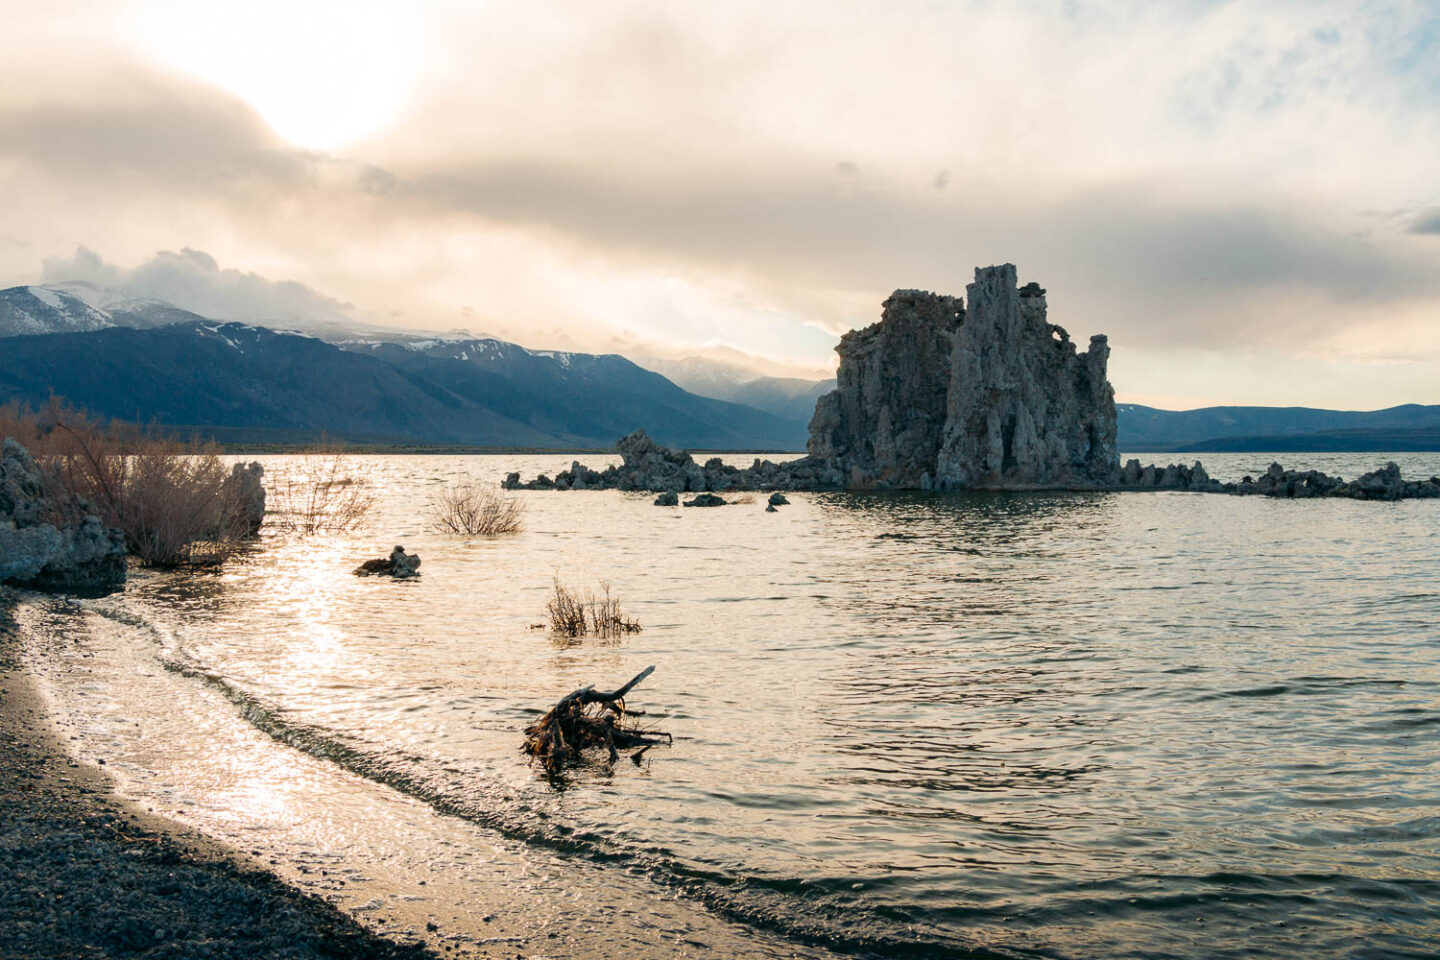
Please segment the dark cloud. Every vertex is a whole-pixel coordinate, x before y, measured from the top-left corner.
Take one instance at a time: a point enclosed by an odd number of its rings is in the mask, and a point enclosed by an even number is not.
[[[773,299],[803,307],[816,291],[843,291],[869,303],[895,287],[915,286],[960,293],[971,266],[1016,261],[1024,274],[1050,285],[1080,323],[1155,345],[1275,342],[1302,332],[1307,338],[1358,320],[1344,305],[1381,305],[1440,295],[1440,281],[1430,260],[1382,240],[1329,229],[1303,211],[1286,212],[1246,204],[1182,203],[1162,198],[1151,185],[1122,183],[1086,190],[1051,204],[956,185],[944,196],[882,189],[848,192],[802,170],[760,178],[698,176],[684,180],[599,174],[596,170],[534,161],[414,175],[399,192],[411,217],[461,211],[494,222],[533,226],[581,246],[656,263],[688,263],[696,269],[743,271]],[[1300,296],[1343,307],[1303,319],[1283,319],[1275,306]]]
[[[168,183],[173,188],[191,188],[251,177],[296,184],[309,180],[319,157],[284,146],[254,113],[222,93],[128,70],[118,70],[108,91],[83,96],[36,97],[30,104],[0,107],[0,155],[37,165],[52,174],[107,181],[135,177]]]
[[[1420,212],[1411,222],[1408,227],[1408,232],[1421,235],[1440,235],[1440,207],[1433,207]]]

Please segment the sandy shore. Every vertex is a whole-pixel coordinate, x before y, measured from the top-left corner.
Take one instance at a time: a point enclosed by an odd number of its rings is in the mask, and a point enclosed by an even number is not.
[[[36,689],[17,661],[17,639],[9,612],[15,595],[0,586],[0,958],[300,958],[424,958],[438,955],[419,946],[396,943],[374,934],[321,899],[297,891],[228,848],[114,798],[103,770],[72,760],[55,737]]]

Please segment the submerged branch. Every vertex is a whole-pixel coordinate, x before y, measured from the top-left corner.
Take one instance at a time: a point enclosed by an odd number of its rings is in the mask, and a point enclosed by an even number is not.
[[[639,747],[631,757],[637,764],[646,750],[659,743],[673,741],[668,733],[644,730],[623,724],[626,713],[624,696],[655,670],[652,664],[618,689],[610,692],[596,691],[592,685],[574,691],[560,700],[536,722],[525,730],[524,752],[542,764],[550,775],[557,775],[568,765],[578,762],[586,747],[604,747],[612,764],[619,756],[619,750]]]

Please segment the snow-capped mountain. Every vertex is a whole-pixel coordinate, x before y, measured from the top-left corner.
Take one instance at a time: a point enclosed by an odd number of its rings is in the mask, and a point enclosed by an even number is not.
[[[57,288],[42,286],[21,286],[0,290],[0,337],[23,335],[93,331],[116,325],[111,316],[75,294]]]
[[[167,305],[152,303],[126,307],[117,303],[109,313],[86,314],[100,329],[7,337],[0,341],[0,404],[13,399],[40,406],[54,393],[100,416],[159,423],[232,439],[312,440],[319,436],[390,443],[410,442],[499,446],[605,448],[638,427],[662,442],[704,449],[796,450],[804,446],[805,425],[739,405],[696,396],[618,356],[529,349],[494,338],[418,337],[394,333],[395,340],[349,340],[339,344],[255,325],[199,319],[156,326],[153,319]],[[152,317],[150,325],[117,323],[128,311]],[[62,299],[63,308],[83,312]],[[47,315],[49,329],[60,322]]]

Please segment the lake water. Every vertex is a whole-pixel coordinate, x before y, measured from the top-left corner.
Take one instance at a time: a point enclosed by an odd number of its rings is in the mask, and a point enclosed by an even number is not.
[[[649,494],[523,491],[524,531],[488,541],[433,532],[427,506],[449,482],[556,471],[571,457],[373,457],[349,461],[380,498],[365,525],[345,535],[272,534],[216,574],[139,574],[122,597],[21,608],[45,688],[79,755],[104,758],[125,794],[224,839],[377,925],[462,951],[527,956],[930,956],[1169,957],[1433,956],[1440,925],[1440,502],[1286,501],[1190,494],[790,494],[792,504],[767,515],[763,500],[715,509],[654,508]],[[651,663],[657,670],[628,699],[675,744],[549,781],[520,753],[521,730],[560,696],[582,685],[616,686]],[[540,629],[554,579],[584,589],[606,583],[644,630],[616,640],[564,639]],[[1289,455],[1286,464],[1352,476],[1395,458],[1410,477],[1440,474],[1440,455]],[[350,569],[398,542],[423,556],[422,577],[410,582],[355,578]],[[1207,454],[1205,465],[1220,480],[1263,471],[1271,457]],[[297,468],[297,458],[261,457],[272,477]]]

